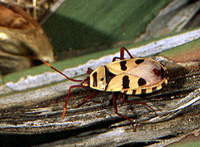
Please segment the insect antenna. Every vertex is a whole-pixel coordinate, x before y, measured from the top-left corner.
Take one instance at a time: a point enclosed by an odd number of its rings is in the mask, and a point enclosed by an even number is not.
[[[69,80],[76,82],[82,82],[82,80],[78,80],[70,78],[67,76],[62,72],[52,66],[47,62],[42,59],[40,59],[42,62],[51,68],[59,73],[65,77]]]

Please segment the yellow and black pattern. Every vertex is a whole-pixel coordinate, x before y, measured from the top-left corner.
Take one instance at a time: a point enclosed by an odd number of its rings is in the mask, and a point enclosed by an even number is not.
[[[104,66],[101,66],[93,71],[90,76],[90,87],[97,90],[115,92],[120,92],[132,95],[151,93],[153,92],[161,89],[163,84],[167,82],[166,75],[166,71],[165,67],[158,62],[152,59],[148,58],[135,58],[131,59],[126,59],[118,61],[115,61]]]

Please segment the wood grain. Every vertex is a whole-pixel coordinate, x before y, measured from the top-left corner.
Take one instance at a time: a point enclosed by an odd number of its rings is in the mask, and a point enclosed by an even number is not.
[[[75,109],[75,105],[81,102],[83,98],[90,94],[92,90],[88,89],[77,89],[73,91],[67,108],[65,120],[61,119],[65,99],[67,92],[64,85],[68,82],[55,84],[26,92],[19,93],[3,97],[0,98],[13,97],[13,104],[1,104],[0,113],[0,138],[8,143],[6,145],[15,144],[34,145],[46,143],[44,146],[54,145],[73,146],[106,146],[141,145],[156,145],[166,144],[172,139],[177,140],[180,136],[192,133],[192,131],[197,130],[200,125],[200,115],[199,99],[200,95],[199,90],[199,86],[200,78],[198,62],[196,62],[181,64],[166,62],[166,65],[169,70],[169,82],[168,86],[164,87],[160,92],[148,95],[144,98],[132,96],[128,98],[140,101],[144,101],[154,109],[158,115],[158,117],[149,109],[145,106],[141,105],[131,105],[118,101],[118,109],[121,114],[129,116],[135,120],[136,132],[133,132],[130,123],[117,116],[114,112],[111,102],[111,94],[102,92],[97,96],[84,105]],[[32,97],[36,98],[31,100],[26,99],[28,96]],[[21,98],[20,102],[14,99]],[[55,90],[60,92],[52,94]],[[181,105],[183,108],[179,109]]]

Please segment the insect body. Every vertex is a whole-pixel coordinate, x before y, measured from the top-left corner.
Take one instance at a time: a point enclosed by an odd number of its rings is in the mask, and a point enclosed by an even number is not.
[[[162,88],[162,84],[167,81],[165,77],[165,68],[158,62],[152,59],[148,58],[134,58],[130,59],[124,59],[119,61],[115,61],[104,66],[101,66],[93,71],[90,75],[90,84],[89,86],[94,89],[102,91],[119,92],[124,93],[130,95],[151,93],[155,91],[159,90]]]
[[[122,47],[120,51],[120,57],[114,57],[112,62],[106,65],[98,67],[97,69],[93,70],[89,68],[87,74],[89,75],[84,80],[80,80],[72,79],[53,67],[49,64],[43,60],[42,61],[49,66],[64,76],[71,81],[80,82],[80,85],[75,85],[70,87],[63,112],[63,118],[64,120],[66,108],[70,94],[71,89],[78,87],[89,87],[95,90],[91,95],[87,96],[79,106],[84,104],[87,100],[93,97],[99,93],[99,91],[112,92],[113,105],[115,113],[119,116],[129,120],[134,130],[134,126],[130,118],[118,113],[116,102],[119,95],[120,99],[126,103],[130,103],[141,104],[145,105],[155,112],[153,109],[144,102],[132,101],[124,99],[124,95],[139,95],[153,92],[161,89],[163,84],[167,84],[167,75],[166,68],[160,63],[150,58],[134,58],[126,48]],[[130,57],[125,59],[124,56],[124,51],[126,51]]]

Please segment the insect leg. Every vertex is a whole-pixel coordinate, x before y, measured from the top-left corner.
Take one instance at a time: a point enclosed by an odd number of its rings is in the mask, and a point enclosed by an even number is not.
[[[118,113],[117,107],[116,100],[118,96],[118,93],[113,93],[112,96],[113,101],[113,105],[115,113],[116,114],[121,117],[127,120],[131,123],[133,130],[134,132],[135,130],[134,125],[130,118],[127,117],[123,115]],[[122,97],[124,96],[122,95],[121,95]]]
[[[115,60],[118,59],[123,60],[124,58],[124,52],[125,50],[130,57],[130,58],[134,58],[133,57],[129,51],[124,47],[121,47],[120,52],[120,57],[115,57],[114,56],[113,61],[117,61]]]
[[[123,102],[128,103],[141,104],[146,106],[152,110],[155,114],[157,116],[158,116],[155,110],[148,105],[144,102],[138,102],[138,101],[123,99],[125,98],[121,97],[120,98]]]
[[[113,62],[117,60],[118,59],[120,59],[120,57],[114,57],[112,61]]]
[[[76,107],[77,108],[81,106],[87,102],[87,100],[88,100],[95,96],[99,94],[99,91],[94,91],[92,94],[84,98],[84,99],[81,103],[74,107]]]
[[[88,68],[87,73],[89,75],[94,71],[90,68]]]
[[[120,58],[121,60],[124,59],[124,51],[128,52],[126,53],[131,57],[129,58],[133,58],[133,57],[129,51],[124,47],[121,47],[120,54]]]
[[[62,119],[64,120],[65,115],[66,111],[66,107],[68,102],[69,96],[70,98],[70,93],[72,88],[83,87],[84,89],[84,86],[82,85],[74,85],[70,87],[68,92],[68,96],[67,94],[65,105],[63,111]]]

